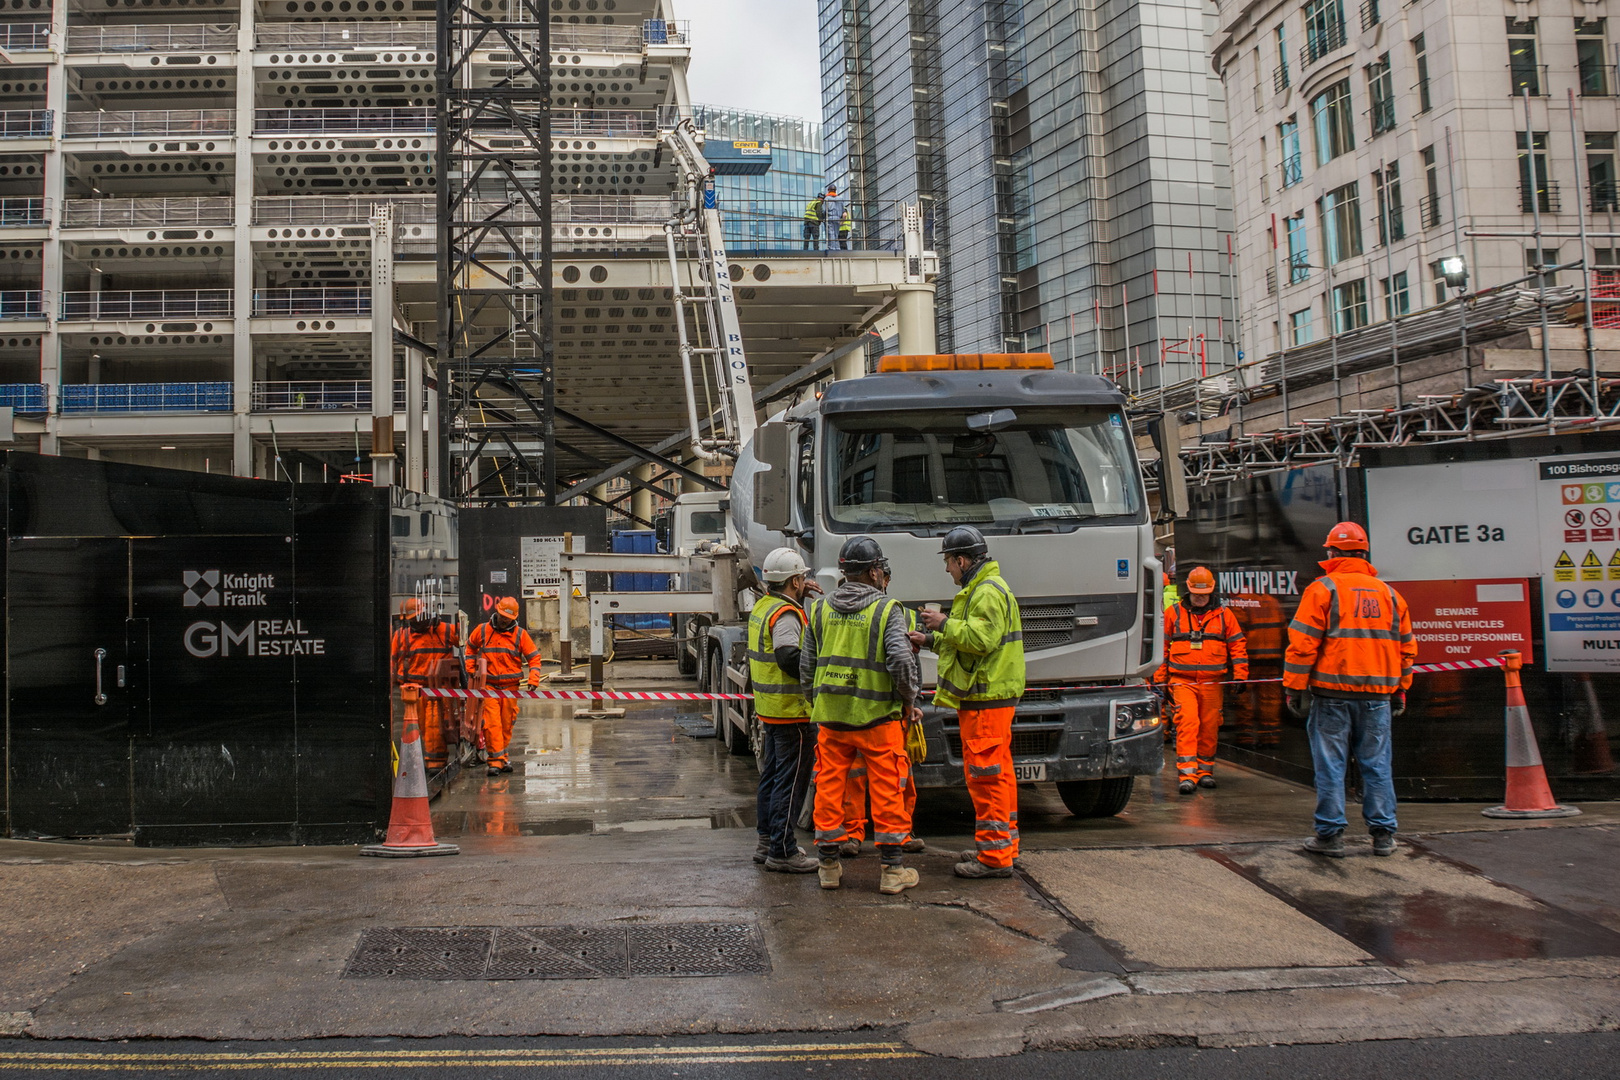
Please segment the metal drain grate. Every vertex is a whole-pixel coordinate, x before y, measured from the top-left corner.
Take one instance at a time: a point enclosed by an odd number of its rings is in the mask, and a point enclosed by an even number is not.
[[[588,979],[639,977],[703,977],[768,973],[771,968],[761,933],[753,924],[698,923],[623,927],[558,926],[548,927],[395,928],[365,930],[343,973],[343,978],[447,981],[468,980]]]

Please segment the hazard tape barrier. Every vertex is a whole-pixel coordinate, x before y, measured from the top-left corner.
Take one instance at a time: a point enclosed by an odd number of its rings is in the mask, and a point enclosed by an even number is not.
[[[514,699],[592,701],[606,700],[652,702],[729,700],[736,701],[752,700],[752,695],[696,692],[587,690],[504,690],[492,689],[476,690],[423,687],[420,694],[427,698],[474,699]],[[1501,667],[1504,663],[1499,657],[1479,660],[1456,661],[1414,666],[1414,674]],[[1100,684],[1076,688],[1088,690],[1142,689],[1146,684]],[[1265,679],[1227,680],[1220,685],[1241,685],[1275,683],[1282,681],[1279,676]]]

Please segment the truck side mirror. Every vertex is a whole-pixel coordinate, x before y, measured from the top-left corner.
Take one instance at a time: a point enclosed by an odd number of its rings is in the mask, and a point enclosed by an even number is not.
[[[791,484],[789,476],[790,452],[789,426],[785,422],[766,423],[757,430],[755,436],[755,456],[763,468],[752,476],[754,488],[754,518],[764,529],[779,532],[787,528],[791,519]]]
[[[665,510],[658,513],[654,518],[655,543],[658,552],[668,552],[670,537],[670,511]]]

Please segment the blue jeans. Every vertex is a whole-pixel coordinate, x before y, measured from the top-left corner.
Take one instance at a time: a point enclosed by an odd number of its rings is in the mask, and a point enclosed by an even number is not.
[[[813,723],[763,724],[763,760],[759,761],[760,775],[757,799],[756,818],[759,836],[769,843],[769,857],[786,858],[794,854],[798,847],[794,825],[801,811],[814,768],[817,731],[815,724]]]
[[[1348,758],[1352,752],[1360,770],[1362,786],[1362,814],[1370,831],[1396,832],[1396,796],[1393,788],[1391,716],[1389,699],[1363,700],[1343,700],[1313,696],[1307,726],[1315,773],[1317,800],[1314,822],[1318,836],[1333,836],[1346,829],[1345,800],[1345,777]]]

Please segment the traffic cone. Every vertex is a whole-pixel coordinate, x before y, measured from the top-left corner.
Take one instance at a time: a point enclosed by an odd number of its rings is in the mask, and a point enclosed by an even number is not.
[[[438,843],[434,837],[429,810],[429,797],[423,759],[418,716],[420,689],[414,683],[401,686],[401,697],[404,704],[403,734],[399,750],[398,772],[395,777],[390,823],[384,843],[361,847],[361,855],[396,858],[460,854],[458,845]]]
[[[1521,654],[1515,650],[1501,653],[1506,684],[1506,797],[1503,805],[1484,809],[1482,815],[1494,818],[1558,818],[1580,815],[1580,809],[1557,804],[1551,793],[1523,695],[1519,673],[1522,667]]]
[[[1575,772],[1582,774],[1600,774],[1613,772],[1615,767],[1600,703],[1589,672],[1577,675],[1588,703],[1588,712],[1584,720],[1576,719],[1578,729],[1574,734],[1573,755],[1575,759]]]

